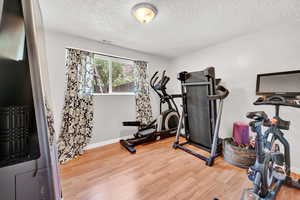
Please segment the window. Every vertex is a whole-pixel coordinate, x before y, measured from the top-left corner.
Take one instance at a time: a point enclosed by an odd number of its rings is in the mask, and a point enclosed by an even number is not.
[[[94,63],[96,70],[95,77],[93,81],[94,90],[93,94],[132,94],[135,92],[134,75],[134,65],[133,61],[122,59],[114,58],[107,56],[95,55]]]

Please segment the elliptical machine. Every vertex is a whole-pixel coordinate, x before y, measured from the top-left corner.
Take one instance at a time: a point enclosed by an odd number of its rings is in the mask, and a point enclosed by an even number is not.
[[[157,119],[154,120],[148,124],[143,124],[139,121],[129,121],[123,122],[123,126],[133,126],[138,127],[138,131],[135,133],[133,138],[125,140],[120,140],[120,144],[124,147],[131,153],[136,153],[135,146],[142,144],[159,140],[170,137],[175,136],[177,128],[179,121],[179,114],[177,106],[175,102],[174,103],[174,98],[178,98],[182,95],[169,95],[166,91],[166,86],[170,79],[169,77],[165,75],[166,71],[164,70],[161,77],[159,81],[158,71],[154,73],[150,81],[150,85],[152,89],[157,93],[160,98],[160,114]],[[168,108],[167,110],[162,111],[163,104],[167,104]]]

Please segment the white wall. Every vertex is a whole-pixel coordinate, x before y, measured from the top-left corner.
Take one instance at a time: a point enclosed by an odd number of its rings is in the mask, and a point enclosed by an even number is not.
[[[222,78],[223,82],[230,91],[230,95],[226,100],[224,107],[223,119],[220,132],[222,137],[227,137],[232,135],[232,126],[233,122],[238,121],[248,122],[244,114],[249,111],[263,110],[267,111],[269,115],[273,115],[273,109],[265,106],[253,106],[252,104],[256,99],[255,92],[256,78],[256,74],[260,73],[275,72],[289,70],[300,70],[300,42],[299,38],[300,32],[300,24],[291,24],[268,29],[264,31],[241,37],[215,45],[191,54],[176,58],[170,64],[169,72],[173,78],[179,71],[197,71],[209,66],[214,66],[218,77]],[[291,126],[290,131],[286,134],[291,146],[292,162],[292,166],[296,167],[300,170],[300,149],[299,145],[300,137],[300,109],[290,108],[282,108],[281,115],[284,120],[291,120]],[[172,91],[179,91],[179,82],[173,79],[173,86]]]
[[[147,61],[149,62],[149,72],[150,76],[157,69],[161,70],[162,68],[167,67],[168,61],[162,58],[155,56],[114,46],[100,44],[99,42],[64,34],[50,31],[46,31],[46,43],[47,57],[49,65],[49,69],[50,85],[52,94],[53,108],[55,120],[55,130],[59,133],[61,125],[61,117],[64,100],[64,95],[66,83],[65,50],[66,47],[71,47],[98,52]],[[133,133],[134,129],[122,127],[122,121],[131,120],[135,120],[135,100],[133,95],[120,95],[116,96],[95,96],[95,115],[93,136],[91,143],[96,143],[117,138],[128,135]],[[155,95],[152,94],[154,116],[158,113],[157,99]]]

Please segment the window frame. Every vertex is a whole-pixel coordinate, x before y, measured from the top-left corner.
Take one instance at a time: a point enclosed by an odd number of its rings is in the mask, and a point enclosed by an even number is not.
[[[94,56],[94,60],[97,58],[108,61],[108,70],[109,74],[108,81],[109,88],[108,93],[104,93],[92,92],[91,95],[96,96],[134,96],[135,94],[135,92],[113,92],[112,81],[112,64],[113,62],[128,63],[132,64],[134,68],[134,61],[128,59],[122,58],[113,57],[108,55],[107,56],[105,55],[95,53]],[[123,62],[120,62],[121,61]]]

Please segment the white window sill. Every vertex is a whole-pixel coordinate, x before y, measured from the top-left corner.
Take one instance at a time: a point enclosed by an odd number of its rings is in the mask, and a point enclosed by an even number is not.
[[[93,93],[92,96],[135,96],[135,93]]]

